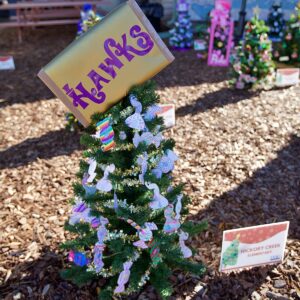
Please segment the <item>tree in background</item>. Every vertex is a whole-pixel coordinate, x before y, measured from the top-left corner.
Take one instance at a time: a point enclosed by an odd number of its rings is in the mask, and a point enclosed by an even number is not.
[[[295,13],[291,15],[289,21],[287,22],[283,40],[281,44],[277,45],[280,46],[275,50],[274,55],[277,60],[292,64],[300,64],[300,1],[295,8]]]
[[[255,16],[245,25],[245,39],[241,41],[236,50],[237,51],[233,62],[233,73],[235,86],[239,89],[246,89],[250,88],[259,89],[268,89],[272,87],[275,75],[274,70],[274,64],[272,60],[272,44],[268,37],[269,28],[265,24],[263,20],[259,20],[257,16]]]
[[[177,18],[175,22],[175,26],[171,31],[170,29],[171,36],[169,40],[169,44],[174,47],[180,49],[191,48],[193,45],[193,36],[192,25],[189,14],[188,9],[188,3],[184,0],[178,0],[176,8],[177,10]]]
[[[172,185],[172,173],[177,156],[173,151],[174,143],[173,139],[164,139],[162,135],[163,123],[162,118],[156,117],[158,99],[151,81],[132,89],[127,97],[106,112],[93,116],[93,124],[86,131],[96,132],[92,135],[85,133],[80,140],[88,149],[83,153],[85,159],[81,161],[78,176],[80,181],[74,185],[73,212],[65,228],[73,233],[75,238],[64,243],[63,248],[69,250],[69,259],[72,263],[71,267],[63,272],[63,276],[78,284],[83,284],[95,278],[105,278],[105,283],[99,295],[99,299],[112,299],[113,295],[127,295],[138,290],[148,281],[154,286],[164,300],[172,294],[172,288],[168,280],[172,269],[179,268],[200,275],[205,271],[203,265],[188,260],[192,255],[192,251],[185,243],[188,237],[198,233],[206,228],[206,223],[194,224],[183,220],[188,212],[187,205],[190,199],[182,194],[183,185]]]
[[[88,31],[88,30],[99,22],[100,22],[101,18],[98,14],[95,13],[93,9],[91,4],[87,3],[85,4],[84,4],[82,9],[80,13],[81,17],[81,19],[78,23],[77,28],[77,36],[79,36],[84,33]]]
[[[275,2],[272,6],[272,8],[268,16],[267,25],[269,26],[270,30],[269,35],[270,39],[274,42],[278,42],[281,41],[284,35],[284,28],[285,24],[283,12],[280,2]]]

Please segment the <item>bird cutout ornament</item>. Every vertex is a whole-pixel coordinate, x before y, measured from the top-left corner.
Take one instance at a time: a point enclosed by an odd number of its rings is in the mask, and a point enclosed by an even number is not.
[[[130,260],[123,264],[123,271],[119,274],[118,281],[118,285],[115,289],[114,292],[115,294],[124,292],[125,290],[125,286],[129,280],[130,276],[130,269],[132,266],[133,262]]]
[[[139,176],[139,180],[143,185],[145,181],[144,180],[144,176],[147,170],[148,166],[148,161],[147,163],[148,157],[148,156],[146,152],[143,152],[142,155],[139,156],[137,160],[137,164],[141,167],[141,174]]]
[[[192,256],[192,252],[190,248],[188,248],[185,244],[186,239],[187,241],[189,234],[181,230],[181,232],[179,234],[179,243],[182,254],[184,258],[188,258]]]
[[[100,139],[102,143],[101,149],[104,152],[108,151],[115,147],[114,136],[114,131],[111,125],[110,126],[111,121],[111,117],[107,117],[96,124],[96,134],[93,136]]]
[[[144,249],[148,248],[147,244],[144,242],[147,242],[151,240],[153,236],[152,231],[154,230],[158,230],[158,228],[155,223],[151,222],[146,222],[143,227],[142,227],[130,219],[125,219],[121,218],[137,230],[138,234],[140,240],[133,243],[133,245],[139,248]]]
[[[115,170],[115,165],[113,164],[107,165],[104,171],[104,176],[97,182],[96,186],[97,190],[104,192],[108,192],[112,190],[112,184],[111,182],[108,178],[109,174],[114,172]]]
[[[182,207],[182,205],[181,201],[183,196],[181,194],[177,196],[177,202],[175,208],[175,217],[173,217],[174,213],[173,208],[174,208],[173,204],[169,204],[165,210],[164,213],[166,220],[165,225],[164,223],[163,231],[166,233],[172,233],[176,231],[180,228],[180,214]]]
[[[164,225],[163,227],[163,231],[168,234],[170,234],[175,232],[179,229],[180,225],[180,221],[174,217],[174,208],[173,204],[169,204],[165,209],[164,211],[164,215],[166,220]]]
[[[136,149],[140,143],[145,142],[147,146],[154,144],[156,147],[157,148],[159,147],[161,142],[163,139],[162,133],[161,132],[156,135],[154,135],[150,132],[145,132],[140,135],[136,132],[133,138],[133,143]]]
[[[88,196],[92,195],[96,193],[96,189],[95,186],[90,186],[87,184],[87,180],[89,177],[88,173],[84,173],[82,180],[82,185],[85,191],[85,194]]]
[[[175,207],[175,211],[176,215],[175,218],[178,220],[180,220],[181,216],[180,214],[182,207],[182,201],[183,195],[181,194],[177,196],[177,202]]]
[[[94,247],[94,257],[93,264],[94,262],[96,272],[100,272],[104,265],[103,258],[103,252],[105,248],[104,240],[107,234],[106,224],[108,224],[108,219],[104,218],[105,217],[100,217],[100,224],[101,224],[97,231],[97,234],[98,240]]]
[[[131,128],[133,129],[140,130],[144,130],[146,126],[143,118],[141,114],[142,112],[142,105],[138,100],[135,95],[130,94],[132,95],[129,96],[131,105],[135,108],[135,113],[127,118],[125,121],[126,125]]]
[[[164,208],[169,204],[168,200],[163,196],[160,193],[159,188],[156,184],[152,183],[145,183],[148,189],[153,190],[154,193],[153,196],[152,200],[149,205],[153,210]]]
[[[118,208],[118,199],[115,191],[114,194],[114,210],[116,211]]]
[[[92,227],[93,228],[97,228],[99,225],[99,218],[90,215],[90,208],[86,206],[86,205],[81,199],[77,199],[77,200],[74,206],[73,207],[72,213],[70,217],[69,222],[70,225],[74,225],[80,222],[81,221],[83,221],[90,224]]]
[[[89,163],[88,174],[89,175],[86,181],[88,182],[86,183],[92,183],[95,178],[97,174],[95,171],[97,166],[97,163],[95,159],[91,158],[89,158],[88,163]]]
[[[177,159],[178,161],[178,156],[171,150],[167,150],[165,155],[163,155],[163,156],[158,163],[157,167],[156,168],[152,170],[152,172],[158,179],[161,178],[163,173],[168,173],[174,169],[174,164]]]
[[[81,199],[82,198],[77,198],[72,210],[72,213],[70,217],[69,222],[70,225],[74,225],[78,223],[82,220],[87,220],[89,217],[90,210],[86,205]]]
[[[155,118],[157,114],[160,110],[160,107],[156,105],[151,105],[153,106],[148,107],[146,113],[144,115],[144,119],[147,121],[151,121]]]
[[[69,252],[68,259],[69,261],[74,263],[76,265],[82,267],[88,265],[90,263],[90,259],[88,259],[84,253],[79,252],[72,250]]]
[[[236,237],[225,251],[222,257],[222,263],[224,267],[228,266],[232,266],[236,265],[238,260],[239,244],[240,243],[239,240],[240,235],[238,233]]]

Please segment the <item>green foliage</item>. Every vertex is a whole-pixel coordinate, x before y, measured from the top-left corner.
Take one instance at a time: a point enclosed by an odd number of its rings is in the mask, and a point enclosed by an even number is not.
[[[119,275],[123,270],[124,263],[129,261],[133,262],[124,294],[128,294],[139,290],[149,280],[160,294],[163,299],[167,299],[172,293],[172,288],[168,280],[173,268],[178,268],[198,274],[203,274],[204,270],[203,266],[184,259],[179,244],[179,238],[178,231],[168,235],[163,229],[166,221],[164,209],[153,209],[148,205],[153,199],[154,193],[140,180],[141,168],[138,162],[138,158],[146,153],[148,166],[144,176],[145,182],[156,184],[161,195],[167,198],[169,203],[175,208],[178,202],[178,198],[182,193],[183,185],[173,185],[171,173],[163,173],[160,179],[152,171],[169,150],[174,149],[175,143],[172,139],[163,140],[159,145],[141,143],[136,147],[132,143],[135,131],[126,125],[125,120],[135,112],[127,95],[121,101],[104,113],[98,113],[92,116],[93,121],[88,130],[94,135],[97,123],[109,116],[113,128],[116,146],[111,151],[103,152],[101,148],[101,141],[85,133],[81,138],[81,143],[86,147],[78,174],[78,181],[73,186],[76,198],[72,200],[77,210],[72,214],[84,213],[82,220],[76,219],[65,225],[65,229],[71,232],[75,237],[61,245],[63,249],[76,251],[90,261],[87,267],[80,267],[73,264],[70,268],[63,272],[64,277],[69,279],[78,284],[83,284],[94,278],[103,277],[107,279],[105,286],[101,288],[99,299],[112,299],[118,280]],[[148,108],[159,101],[151,81],[131,89],[130,93],[135,95],[142,105],[142,112],[144,115]],[[187,205],[191,200],[183,194],[180,222],[182,225],[181,229],[187,231],[190,235],[194,235],[207,228],[205,223],[195,224],[183,221],[188,212]],[[104,218],[108,220],[105,228],[107,232],[105,236],[102,256],[104,267],[96,272],[94,260],[95,256],[95,247],[99,242],[99,228],[103,228],[97,222]],[[147,248],[143,249],[137,247],[132,244],[140,239],[139,234],[147,222],[154,222],[159,230],[152,230],[152,239],[146,240]],[[107,180],[111,181],[112,189],[107,192],[97,190],[96,183],[103,178],[106,166],[114,163],[115,169],[108,176]],[[163,130],[161,118],[155,117],[152,121],[146,120],[147,129],[155,136]],[[89,169],[88,159],[96,160],[95,178],[88,183],[82,181]],[[126,135],[125,139],[120,139],[120,133]],[[117,200],[118,208],[113,207]],[[175,211],[171,217],[175,218]]]
[[[155,288],[162,298],[163,299],[168,299],[172,294],[173,289],[171,285],[168,280],[168,278],[171,274],[171,271],[167,264],[161,263],[156,270],[156,272],[151,273],[150,280],[151,283]]]
[[[269,28],[265,24],[263,20],[259,20],[257,16],[255,16],[245,25],[245,38],[240,43],[236,50],[237,51],[236,56],[233,61],[233,75],[236,88],[241,89],[247,89],[251,88],[256,89],[268,89],[273,86],[274,76],[274,68],[275,66],[272,60],[272,44],[268,37]]]
[[[184,223],[181,228],[191,236],[193,236],[199,234],[199,233],[208,229],[208,225],[207,221],[204,221],[198,224],[196,224],[193,222],[189,221]]]
[[[72,265],[69,269],[62,270],[61,273],[61,277],[67,280],[69,280],[78,285],[79,286],[81,286],[88,283],[92,280],[95,279],[95,274],[91,272],[87,272],[86,269],[86,267],[81,267]]]

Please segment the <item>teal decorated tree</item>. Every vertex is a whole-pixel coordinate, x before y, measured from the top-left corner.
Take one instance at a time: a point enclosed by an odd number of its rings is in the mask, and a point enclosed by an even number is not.
[[[295,11],[287,22],[282,43],[279,44],[274,53],[275,58],[280,61],[297,66],[300,66],[300,0],[295,9]]]
[[[238,254],[239,250],[238,249],[239,245],[239,241],[238,236],[237,238],[232,241],[232,242],[225,251],[222,257],[222,265],[225,267],[229,266],[233,266],[237,264],[238,258]]]
[[[188,4],[186,0],[178,0],[177,3],[176,10],[177,8],[177,18],[175,22],[174,27],[170,32],[171,36],[169,40],[169,44],[175,48],[179,49],[183,49],[190,48],[193,46],[193,38],[192,23],[190,19],[188,8]]]
[[[279,42],[283,39],[285,22],[283,12],[280,1],[275,1],[268,16],[267,25],[269,26],[270,30],[269,36],[270,38],[273,42]]]
[[[237,89],[269,89],[273,87],[275,74],[274,70],[275,66],[272,60],[272,44],[268,36],[269,28],[266,26],[264,21],[259,19],[258,16],[254,16],[245,26],[245,38],[239,44],[236,50],[236,54],[233,60],[233,82]]]
[[[205,270],[202,264],[191,261],[192,250],[186,243],[189,236],[195,235],[205,229],[207,223],[193,223],[185,220],[189,198],[182,193],[183,185],[173,185],[172,171],[178,158],[174,151],[175,140],[163,138],[163,120],[156,116],[158,98],[150,81],[131,90],[128,96],[104,113],[98,113],[93,116],[93,121],[81,139],[82,144],[86,147],[78,175],[78,182],[74,184],[74,194],[72,214],[65,227],[73,234],[74,238],[65,242],[62,247],[69,251],[70,266],[63,271],[63,276],[81,285],[98,278],[103,278],[104,282],[98,299],[110,299],[119,295],[125,296],[139,290],[148,282],[153,285],[164,300],[172,294],[172,287],[168,279],[173,269],[179,269],[199,275],[203,274]]]

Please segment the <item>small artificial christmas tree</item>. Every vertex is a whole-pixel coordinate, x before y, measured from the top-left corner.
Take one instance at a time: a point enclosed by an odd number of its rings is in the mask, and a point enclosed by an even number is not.
[[[235,86],[239,89],[249,88],[260,89],[270,89],[273,85],[275,75],[274,68],[274,64],[272,60],[272,44],[268,37],[269,28],[265,24],[263,20],[259,20],[257,16],[255,16],[245,25],[245,39],[241,41],[237,49],[236,55],[233,61],[233,73]]]
[[[80,14],[81,14],[81,20],[78,22],[77,27],[77,38],[86,32],[95,25],[101,20],[101,17],[93,11],[92,6],[92,5],[88,3],[84,5],[82,10]],[[70,131],[83,131],[84,127],[76,118],[71,112],[67,112],[66,114],[65,112],[66,125],[66,129]]]
[[[284,18],[283,11],[281,7],[281,3],[276,1],[273,5],[268,17],[267,24],[269,26],[270,30],[269,35],[270,39],[274,42],[280,42],[282,39],[284,35],[284,29],[285,23]]]
[[[238,253],[239,241],[239,237],[236,237],[228,247],[225,251],[222,258],[222,264],[224,267],[229,266],[235,266],[238,260]]]
[[[177,18],[175,22],[175,27],[170,31],[171,35],[170,39],[169,40],[169,44],[173,47],[179,49],[191,48],[193,45],[193,36],[192,25],[189,14],[188,9],[188,3],[184,0],[178,0],[176,8],[177,10]]]
[[[96,132],[93,136],[86,133],[82,136],[81,143],[87,147],[80,165],[79,182],[74,185],[75,196],[72,216],[66,225],[66,229],[75,234],[76,238],[65,243],[62,247],[69,250],[69,260],[73,263],[70,268],[63,272],[63,276],[78,284],[83,284],[95,278],[105,278],[105,283],[99,295],[99,299],[112,299],[113,295],[127,295],[138,290],[148,281],[154,286],[164,300],[173,293],[168,278],[173,268],[179,268],[200,275],[205,271],[204,266],[186,259],[192,256],[192,251],[184,244],[188,237],[198,233],[206,227],[205,223],[195,224],[188,222],[182,222],[188,211],[186,207],[190,199],[182,194],[183,185],[173,186],[171,172],[178,157],[173,151],[174,141],[170,139],[164,139],[161,132],[164,123],[161,118],[156,117],[158,99],[151,81],[132,89],[127,97],[106,112],[93,115],[93,124],[86,131]]]
[[[274,55],[277,60],[292,64],[300,64],[300,1],[295,8],[295,14],[292,14],[288,22],[287,21],[286,29],[284,35],[283,41],[275,51]]]
[[[81,19],[78,23],[77,28],[77,36],[79,36],[84,33],[86,32],[92,27],[98,23],[101,19],[101,17],[97,14],[94,11],[91,4],[85,3],[87,4],[84,4],[83,8],[80,13],[81,17]]]

